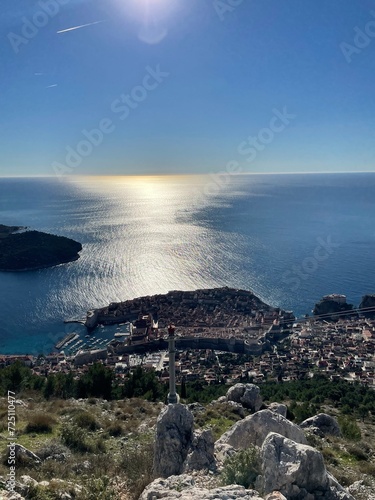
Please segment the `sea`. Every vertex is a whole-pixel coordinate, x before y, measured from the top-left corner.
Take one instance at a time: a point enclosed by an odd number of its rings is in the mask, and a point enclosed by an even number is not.
[[[72,238],[83,244],[80,260],[51,268],[21,272],[0,272],[0,354],[35,354],[52,352],[55,343],[69,333],[76,332],[84,339],[87,332],[79,323],[63,323],[68,319],[84,319],[87,310],[105,306],[112,302],[180,290],[228,286],[252,291],[265,302],[294,312],[298,318],[310,313],[315,303],[326,293],[346,294],[348,302],[359,305],[362,295],[375,292],[375,173],[234,175],[220,173],[214,175],[108,177],[22,178],[0,178],[0,224],[23,226]],[[107,338],[113,337],[113,330],[103,328],[102,335]]]

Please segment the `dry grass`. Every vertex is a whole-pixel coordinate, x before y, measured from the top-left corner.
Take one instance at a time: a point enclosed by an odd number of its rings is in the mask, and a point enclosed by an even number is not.
[[[25,428],[25,433],[52,433],[53,427],[56,423],[56,419],[48,414],[39,412],[31,415],[27,424]]]

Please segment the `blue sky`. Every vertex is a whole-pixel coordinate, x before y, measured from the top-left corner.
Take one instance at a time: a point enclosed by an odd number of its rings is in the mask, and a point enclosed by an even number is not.
[[[1,74],[0,175],[53,175],[57,167],[72,175],[121,174],[197,173],[222,171],[230,160],[238,162],[242,171],[255,172],[374,171],[375,161],[375,101],[373,97],[373,79],[375,72],[375,5],[374,1],[330,0],[209,0],[39,0],[3,0],[0,17],[1,39]],[[282,130],[278,120],[278,132],[268,132],[276,110],[293,116]],[[258,138],[255,156],[241,154],[238,147],[250,138]],[[71,31],[56,32],[91,23],[98,23]],[[98,135],[88,133],[99,127],[106,128]],[[41,13],[48,4],[54,15]],[[366,34],[356,39],[356,26]],[[83,129],[95,144],[89,143]]]

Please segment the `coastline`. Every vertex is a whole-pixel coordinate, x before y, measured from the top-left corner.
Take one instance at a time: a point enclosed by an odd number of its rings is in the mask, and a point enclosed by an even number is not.
[[[26,268],[16,269],[1,269],[0,267],[0,272],[11,273],[16,272],[14,273],[19,273],[31,271],[35,271],[55,267],[73,262],[79,260],[80,256],[78,253],[73,259],[67,260],[63,262],[59,261],[55,263],[53,263],[49,265],[39,266]]]

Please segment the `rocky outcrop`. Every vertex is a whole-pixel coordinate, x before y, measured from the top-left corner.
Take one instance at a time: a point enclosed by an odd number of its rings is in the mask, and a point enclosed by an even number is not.
[[[256,413],[261,408],[262,404],[262,399],[260,395],[260,391],[259,387],[253,384],[244,384],[238,383],[229,389],[226,396],[227,401],[232,401],[238,403]]]
[[[273,412],[281,415],[286,418],[287,414],[287,406],[283,404],[275,402],[268,405],[268,409]]]
[[[41,463],[42,461],[37,455],[23,446],[17,443],[15,445],[15,454],[18,460],[21,459],[21,460],[26,458],[37,464]]]
[[[292,440],[298,443],[307,444],[306,438],[302,430],[296,425],[289,421],[281,415],[269,410],[262,410],[249,416],[233,425],[230,429],[219,438],[215,445],[224,444],[228,444],[237,449],[244,449],[253,445],[261,447],[265,439],[270,432],[275,432]]]
[[[211,429],[200,431],[196,431],[194,435],[188,455],[183,467],[183,471],[187,472],[193,470],[200,470],[205,469],[214,470],[216,469],[216,465],[214,453],[214,439]]]
[[[374,318],[375,316],[375,294],[367,294],[362,297],[362,300],[359,306],[360,309],[364,309],[364,311],[361,311],[361,315],[362,314],[366,317]]]
[[[320,413],[303,421],[300,425],[301,428],[305,428],[322,437],[329,435],[340,437],[341,435],[341,431],[338,423],[336,419],[329,415],[324,413]]]
[[[216,464],[218,468],[218,470],[221,469],[225,461],[226,460],[230,457],[236,454],[238,450],[237,450],[228,444],[223,443],[219,443],[218,440],[215,444],[215,452]]]
[[[158,418],[156,426],[156,437],[154,459],[154,473],[156,477],[167,477],[182,473],[185,460],[186,460],[193,441],[193,416],[186,406],[181,404],[173,404],[165,407],[161,412]]]
[[[332,320],[337,321],[341,316],[345,316],[346,313],[353,310],[353,305],[346,303],[341,303],[334,300],[328,300],[323,298],[321,301],[315,304],[313,311],[314,316],[322,316],[322,320]]]
[[[328,489],[329,482],[323,458],[320,452],[309,446],[298,444],[291,440],[277,433],[270,433],[265,440],[261,450],[262,472],[262,481],[261,485],[262,491],[266,494],[270,493],[275,490],[278,490],[290,499],[299,496],[302,488],[308,493],[312,493],[317,490],[324,491]]]
[[[173,500],[178,498],[180,500],[234,500],[238,499],[245,500],[262,500],[258,493],[252,490],[246,490],[244,487],[236,485],[226,486],[213,489],[208,489],[197,487],[193,478],[187,475],[182,475],[178,476],[172,476],[167,479],[157,479],[147,486],[141,495],[139,500],[154,500],[162,498],[165,500]]]
[[[368,477],[366,481],[360,480],[355,482],[348,487],[348,491],[354,496],[356,500],[375,500],[375,483],[374,479]]]
[[[261,449],[262,475],[258,481],[258,485],[265,495],[278,490],[289,500],[313,500],[317,497],[328,500],[355,500],[352,496],[341,487],[334,478],[327,473],[322,455],[318,450],[306,445],[299,444],[276,433],[270,433],[265,440]]]

